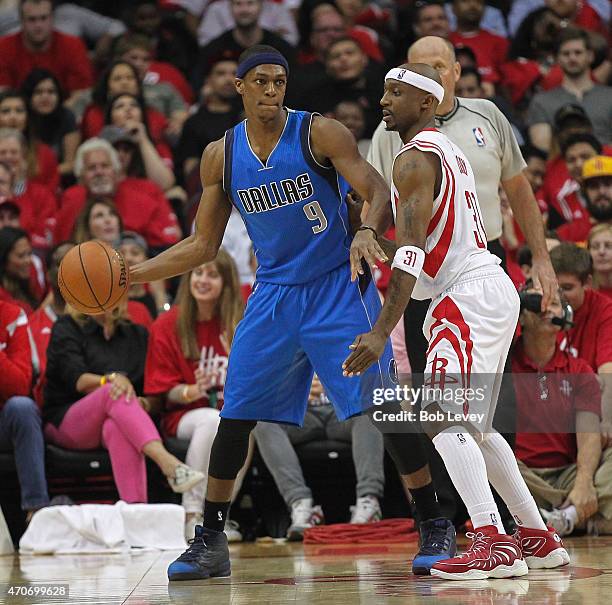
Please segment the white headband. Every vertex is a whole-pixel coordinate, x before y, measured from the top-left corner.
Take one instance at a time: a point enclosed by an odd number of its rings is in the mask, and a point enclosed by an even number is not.
[[[430,93],[434,95],[440,103],[443,101],[444,95],[444,90],[442,86],[433,80],[429,78],[404,68],[393,68],[386,74],[385,79],[391,79],[403,82],[413,86],[419,89]]]

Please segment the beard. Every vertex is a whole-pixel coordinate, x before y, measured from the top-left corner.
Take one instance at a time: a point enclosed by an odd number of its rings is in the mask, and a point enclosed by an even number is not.
[[[612,221],[612,200],[600,195],[595,201],[588,200],[587,208],[593,218],[600,222],[605,222]]]

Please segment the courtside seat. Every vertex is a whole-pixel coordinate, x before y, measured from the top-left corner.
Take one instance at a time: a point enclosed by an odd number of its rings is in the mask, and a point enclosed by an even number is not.
[[[105,476],[112,475],[112,471],[110,459],[107,451],[103,449],[87,450],[68,450],[52,444],[46,444],[46,466],[48,477],[62,477],[66,476],[83,477],[104,475]]]

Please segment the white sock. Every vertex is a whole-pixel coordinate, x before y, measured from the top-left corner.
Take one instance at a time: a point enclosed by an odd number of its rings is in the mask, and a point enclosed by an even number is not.
[[[515,521],[518,525],[540,530],[545,530],[546,526],[542,519],[537,506],[521,474],[514,454],[510,446],[499,433],[494,432],[485,435],[483,441],[478,444],[485,460],[488,478],[491,484],[495,488],[506,504]]]
[[[435,436],[432,441],[444,462],[452,482],[465,504],[475,529],[486,525],[495,525],[501,535],[506,533],[500,518],[487,477],[486,466],[483,456],[476,442],[470,434],[464,432],[461,426],[455,426]]]

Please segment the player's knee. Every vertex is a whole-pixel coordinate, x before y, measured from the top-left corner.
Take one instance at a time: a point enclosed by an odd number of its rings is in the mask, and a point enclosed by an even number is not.
[[[256,425],[257,421],[221,418],[215,439],[212,448],[209,467],[209,475],[217,479],[226,480],[231,480],[235,479],[247,456],[250,434]]]

